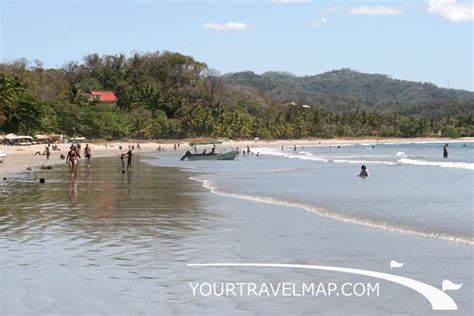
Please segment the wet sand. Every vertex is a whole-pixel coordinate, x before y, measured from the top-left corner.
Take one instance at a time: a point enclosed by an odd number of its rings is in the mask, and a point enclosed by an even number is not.
[[[209,268],[187,267],[186,263],[221,262],[261,262],[315,264],[353,267],[391,273],[389,262],[394,259],[406,263],[406,267],[396,273],[440,287],[441,280],[464,281],[463,291],[449,293],[458,302],[460,314],[468,314],[473,308],[472,298],[473,292],[472,275],[466,275],[472,265],[473,255],[471,246],[390,233],[320,217],[300,209],[252,202],[212,194],[197,182],[188,179],[190,174],[174,168],[159,168],[135,161],[132,171],[121,175],[118,158],[96,159],[89,172],[82,164],[77,178],[70,178],[65,166],[26,174],[0,187],[0,233],[1,260],[0,315],[22,314],[26,315],[51,314],[74,315],[94,314],[111,315],[194,315],[198,314],[217,315],[229,314],[242,315],[335,314],[427,314],[431,311],[428,301],[408,289],[381,281],[381,295],[377,297],[276,297],[272,298],[250,297],[193,297],[189,282],[233,281],[238,282],[369,282],[369,278],[348,276],[314,271],[243,268]],[[35,181],[41,175],[50,180],[42,186]]]

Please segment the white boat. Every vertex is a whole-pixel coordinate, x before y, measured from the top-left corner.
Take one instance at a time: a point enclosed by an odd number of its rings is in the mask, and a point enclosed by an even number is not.
[[[187,159],[191,161],[198,160],[234,160],[238,155],[238,151],[234,150],[229,151],[221,153],[215,152],[215,144],[222,144],[222,141],[214,140],[209,141],[192,142],[188,144],[195,149],[195,154],[188,150],[185,154],[181,159],[182,160]],[[201,153],[197,153],[197,145],[214,145],[210,152],[206,153],[206,149]]]

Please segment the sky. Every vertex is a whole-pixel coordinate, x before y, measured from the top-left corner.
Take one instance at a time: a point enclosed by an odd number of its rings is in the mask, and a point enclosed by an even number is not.
[[[3,63],[20,58],[41,60],[45,66],[58,68],[68,61],[81,61],[84,56],[91,53],[108,54],[161,51],[174,51],[189,55],[221,73],[249,70],[258,73],[269,71],[284,71],[300,75],[313,75],[340,68],[349,68],[362,72],[386,74],[398,79],[433,83],[442,87],[448,87],[473,91],[473,33],[474,23],[473,2],[468,0],[408,0],[330,1],[302,0],[234,1],[189,0],[171,1],[157,0],[119,1],[105,0],[93,1],[65,0],[61,1],[19,0],[14,1],[0,0],[0,58]]]

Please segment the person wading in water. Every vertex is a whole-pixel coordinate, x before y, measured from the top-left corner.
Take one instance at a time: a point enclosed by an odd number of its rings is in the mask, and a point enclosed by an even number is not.
[[[92,150],[91,148],[87,143],[84,149],[84,156],[86,157],[87,161],[87,165],[89,168],[90,164],[90,161]]]
[[[129,150],[128,151],[126,155],[127,157],[127,170],[128,170],[132,168],[132,159],[133,153],[132,155],[132,151],[131,149]]]

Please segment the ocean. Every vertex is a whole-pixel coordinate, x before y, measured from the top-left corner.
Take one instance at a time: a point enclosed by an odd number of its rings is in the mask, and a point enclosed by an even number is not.
[[[181,167],[199,173],[191,179],[201,182],[203,186],[218,194],[272,204],[295,205],[319,215],[385,230],[459,242],[473,245],[472,226],[472,214],[472,200],[474,160],[474,143],[456,142],[449,145],[449,159],[442,158],[442,143],[428,143],[337,145],[316,145],[300,147],[287,146],[282,152],[281,147],[251,147],[252,155],[246,155],[231,163],[201,161],[195,162],[177,163],[165,153],[159,159],[149,162],[157,165]],[[366,179],[357,178],[361,165],[366,165],[371,175]]]
[[[278,146],[262,147],[256,141],[250,149],[253,153],[231,161],[179,161],[185,150],[138,154],[132,170],[121,175],[119,158],[93,159],[91,169],[81,165],[78,177],[69,179],[64,167],[20,175],[0,187],[0,247],[1,253],[0,314],[81,314],[260,315],[342,314],[346,315],[387,314],[406,314],[429,315],[435,312],[426,298],[411,289],[386,281],[364,276],[316,270],[270,267],[205,267],[188,265],[208,263],[254,263],[316,265],[376,271],[410,278],[440,289],[444,279],[463,286],[459,289],[445,291],[456,302],[459,316],[471,314],[473,309],[473,192],[474,142],[449,142],[449,159],[442,158],[442,143],[426,143],[335,145],[288,146],[282,149]],[[240,282],[265,283],[293,282],[352,283],[381,282],[378,296],[289,296],[263,297],[252,295],[234,296],[194,295],[190,283]],[[362,163],[369,169],[370,177],[363,179],[358,177]],[[47,178],[45,186],[36,183],[39,176]],[[400,267],[391,267],[391,261],[404,264]]]

